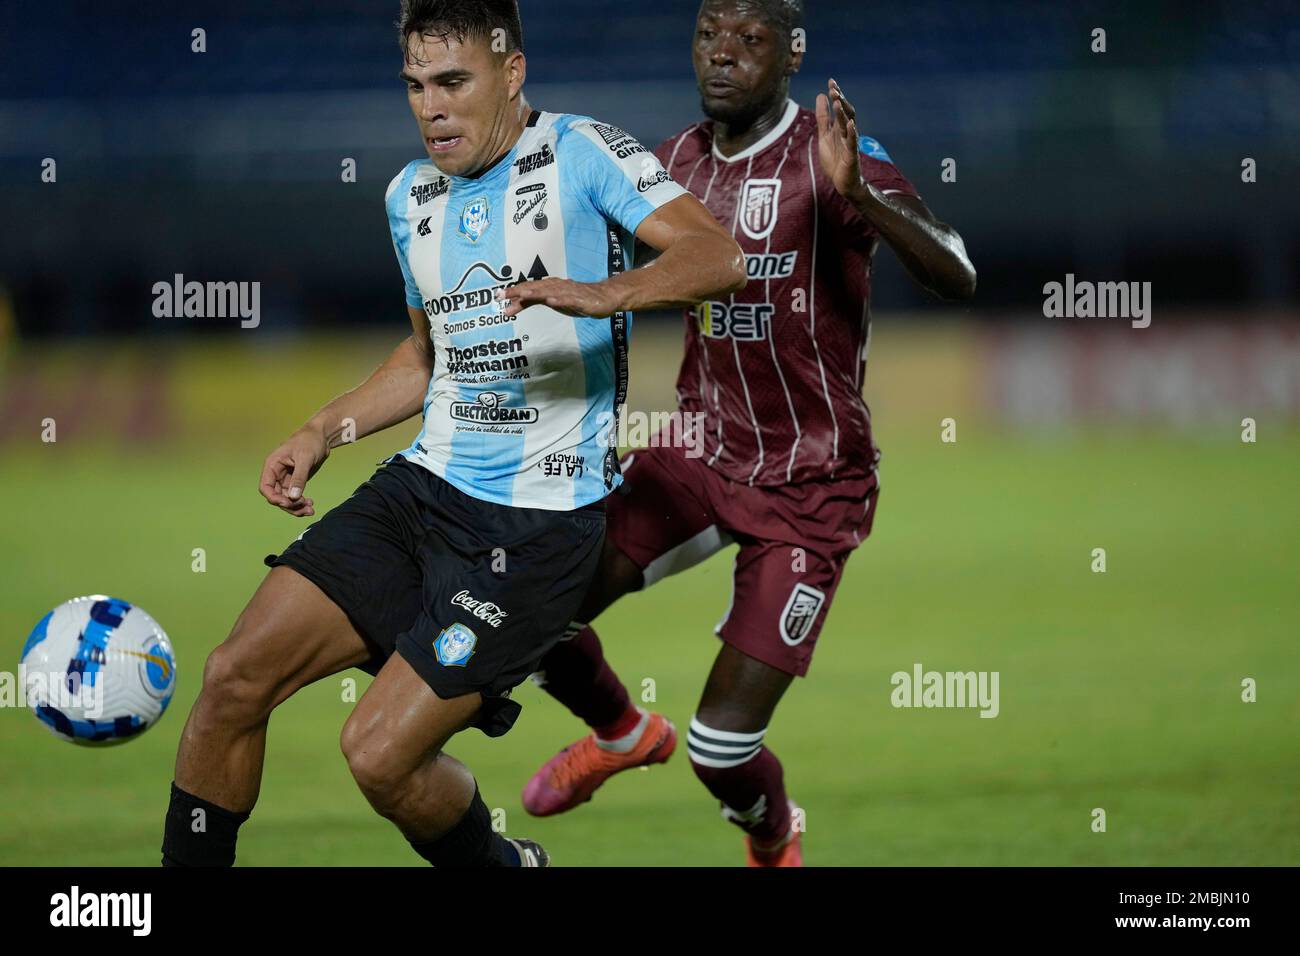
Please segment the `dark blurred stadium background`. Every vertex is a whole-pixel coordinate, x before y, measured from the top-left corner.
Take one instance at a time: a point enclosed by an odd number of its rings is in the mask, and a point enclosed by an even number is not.
[[[150,283],[177,271],[262,280],[270,325],[279,331],[328,323],[383,324],[393,309],[394,271],[379,194],[419,147],[398,81],[393,2],[342,0],[116,5],[57,1],[6,5],[0,29],[0,159],[6,227],[0,235],[0,274],[21,336],[192,330],[191,324],[151,317]],[[864,131],[877,137],[942,215],[959,224],[980,268],[979,310],[1038,310],[1042,277],[1066,273],[1153,281],[1161,310],[1293,307],[1300,293],[1300,102],[1300,6],[1283,0],[1248,3],[868,2],[808,0],[808,56],[792,92],[805,106],[833,75],[858,103]],[[606,7],[579,0],[522,0],[530,100],[538,107],[614,118],[643,140],[657,142],[695,119],[699,109],[688,57],[695,0]],[[896,269],[886,268],[876,293],[879,310],[914,308],[923,302]],[[59,162],[59,187],[46,188],[36,174],[47,155]],[[1238,174],[1244,156],[1258,160],[1259,182],[1246,187]],[[189,32],[198,25],[208,31],[208,53],[190,53]],[[1089,30],[1108,30],[1108,52],[1090,53]],[[940,161],[957,158],[958,182],[939,183]],[[340,183],[341,158],[357,160],[358,183]]]
[[[872,356],[866,387],[885,454],[884,504],[872,541],[851,564],[809,680],[795,685],[771,737],[809,811],[813,862],[1295,863],[1299,662],[1295,645],[1300,389],[1300,8],[1293,2],[1062,2],[1058,0],[807,0],[808,55],[792,94],[805,107],[833,75],[857,106],[861,131],[878,138],[941,219],[958,226],[980,275],[976,300],[954,307],[926,301],[886,248],[877,255]],[[358,381],[405,332],[407,320],[382,202],[388,180],[422,150],[397,75],[396,0],[130,4],[43,0],[0,8],[0,522],[0,627],[13,648],[47,609],[71,596],[103,590],[141,603],[170,630],[178,651],[182,686],[163,727],[119,753],[88,755],[50,740],[28,715],[0,714],[5,804],[27,807],[22,824],[0,827],[0,861],[154,862],[169,766],[205,653],[220,640],[262,572],[259,560],[302,529],[262,504],[253,487],[264,454],[326,399]],[[542,109],[593,114],[653,144],[699,118],[689,56],[694,0],[618,5],[571,0],[522,0],[530,102]],[[338,685],[323,681],[276,712],[266,789],[240,855],[249,862],[412,862],[354,789],[337,753]],[[737,844],[679,758],[669,770],[619,782],[579,814],[516,831],[555,839],[560,862],[736,862]],[[662,708],[684,723],[713,652],[708,630],[726,606],[729,558],[721,557],[602,618],[630,680],[657,677]],[[929,666],[1004,670],[1004,715],[994,722],[890,710],[888,674],[919,659]],[[530,771],[578,730],[527,685],[525,721],[501,744],[463,743],[491,804],[509,807]],[[1042,285],[1070,274],[1086,280],[1151,282],[1152,327],[1112,319],[1045,320]],[[261,282],[262,323],[153,317],[153,283],[186,280]],[[681,318],[639,316],[633,334],[632,409],[668,408],[681,344]],[[318,502],[334,504],[415,431],[405,426],[331,462],[313,484]],[[95,773],[96,841],[69,849],[65,822],[81,805],[65,783]],[[1096,805],[1119,807],[1115,840],[1092,840],[1085,814]],[[1110,573],[1087,574],[1090,548],[1112,548]],[[1260,677],[1260,706],[1237,702],[1239,680]],[[962,424],[958,446],[939,444],[939,422],[950,415]],[[1259,420],[1259,445],[1241,442],[1242,418]],[[40,442],[45,418],[58,421],[57,444]],[[1091,30],[1106,29],[1107,52],[1091,53]],[[207,53],[191,53],[193,28],[206,29]],[[57,160],[57,184],[41,182],[43,159]],[[191,549],[202,546],[209,569],[192,574]],[[957,182],[940,181],[943,159],[956,159]],[[343,159],[356,160],[357,182],[341,181]],[[1242,182],[1244,159],[1256,162],[1257,182]]]
[[[1250,3],[858,2],[815,0],[807,4],[808,53],[792,93],[805,106],[833,75],[857,102],[863,130],[879,139],[941,217],[959,226],[979,270],[979,298],[959,314],[981,323],[1041,318],[1042,284],[1070,273],[1096,280],[1151,281],[1156,305],[1153,339],[1177,350],[1171,376],[1224,344],[1201,329],[1170,338],[1171,326],[1200,320],[1232,327],[1250,378],[1267,377],[1270,407],[1295,409],[1298,399],[1295,332],[1277,333],[1300,299],[1300,8],[1283,0]],[[241,336],[228,320],[159,319],[151,314],[152,284],[182,272],[188,279],[262,282],[262,336],[316,334],[328,325],[388,331],[401,326],[396,272],[381,203],[386,182],[420,149],[398,81],[393,3],[335,1],[167,5],[56,2],[7,5],[0,18],[0,164],[5,228],[0,231],[0,341],[43,342],[127,334]],[[538,107],[608,117],[653,143],[696,119],[698,108],[688,55],[695,2],[678,0],[600,11],[582,0],[523,0],[530,100]],[[1069,364],[1050,343],[1024,329],[990,374],[990,393],[1026,414],[1062,404],[1066,396],[1034,393],[1034,381],[1010,379],[1021,358]],[[875,313],[886,321],[907,311],[909,325],[953,319],[954,312],[929,305],[885,251],[876,276]],[[1117,413],[1168,415],[1185,382],[1122,403]],[[57,186],[40,182],[41,161],[57,159]],[[1107,29],[1107,53],[1090,52],[1090,30]],[[207,30],[207,53],[190,52],[190,30]],[[1264,321],[1274,333],[1256,341],[1241,325]],[[940,183],[940,163],[957,160],[957,182]],[[357,182],[341,182],[342,159],[356,160]],[[1254,158],[1259,181],[1242,183],[1241,163]],[[1284,337],[1290,378],[1281,379],[1278,333]],[[1106,396],[1089,394],[1079,410],[1109,403]]]

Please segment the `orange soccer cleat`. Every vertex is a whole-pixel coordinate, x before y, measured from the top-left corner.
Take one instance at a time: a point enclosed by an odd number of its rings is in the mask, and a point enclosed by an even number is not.
[[[521,800],[527,812],[535,816],[548,816],[564,812],[590,799],[594,792],[612,775],[626,769],[665,762],[676,748],[676,727],[660,713],[649,713],[645,728],[635,745],[628,752],[616,752],[600,747],[594,734],[590,734],[562,750],[538,770],[525,786]]]
[[[794,820],[802,818],[803,814],[795,804],[791,801],[790,810],[792,822],[791,829],[784,841],[774,848],[756,851],[752,839],[746,835],[747,867],[802,867],[801,829],[794,825]]]

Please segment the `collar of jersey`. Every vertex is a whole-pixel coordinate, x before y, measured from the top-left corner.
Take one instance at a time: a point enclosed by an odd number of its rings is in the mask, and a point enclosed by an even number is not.
[[[730,157],[721,154],[711,136],[712,152],[716,159],[726,163],[733,163],[751,158],[770,146],[786,133],[793,123],[798,112],[798,104],[791,99],[787,99],[786,109],[781,119],[776,126],[758,141],[741,151]]]

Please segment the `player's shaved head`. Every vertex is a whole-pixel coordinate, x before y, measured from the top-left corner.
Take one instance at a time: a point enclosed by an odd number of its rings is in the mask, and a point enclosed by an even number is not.
[[[409,59],[413,54],[412,37],[439,38],[461,42],[488,40],[493,51],[502,54],[523,50],[521,19],[516,0],[402,0],[398,23],[399,39],[404,55]]]
[[[797,28],[802,27],[804,11],[802,0],[705,0],[701,5],[701,12],[707,7],[734,7],[739,12],[759,17],[776,31],[789,35]]]
[[[803,56],[794,42],[795,32],[803,26],[803,0],[704,0],[698,12],[693,57],[705,114],[718,121],[743,128],[786,101],[788,95],[789,77],[798,71]]]

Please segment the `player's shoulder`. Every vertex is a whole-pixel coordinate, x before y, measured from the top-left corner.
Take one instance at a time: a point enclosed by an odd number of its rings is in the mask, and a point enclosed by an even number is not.
[[[620,150],[634,149],[640,145],[630,134],[616,124],[605,122],[587,115],[586,114],[548,114],[551,126],[555,129],[557,146],[586,144],[609,149],[611,153],[618,154]]]
[[[860,156],[862,173],[865,180],[886,194],[899,193],[919,198],[916,187],[899,168],[879,140],[872,136],[860,134],[858,140],[858,151]]]
[[[558,139],[562,139],[576,132],[590,128],[591,124],[598,122],[592,117],[584,114],[543,112],[537,122],[538,127],[549,127],[554,129]]]
[[[585,115],[561,114],[554,119],[557,131],[556,151],[565,166],[579,175],[586,175],[599,182],[618,171],[633,182],[641,193],[662,180],[663,170],[650,168],[658,165],[652,152],[620,126]]]
[[[665,166],[678,165],[688,160],[693,161],[711,150],[713,120],[704,120],[689,125],[666,139],[655,148],[654,152]]]
[[[391,180],[385,192],[385,204],[393,210],[397,197],[404,191],[420,183],[429,182],[443,177],[428,157],[424,157],[407,163]]]

